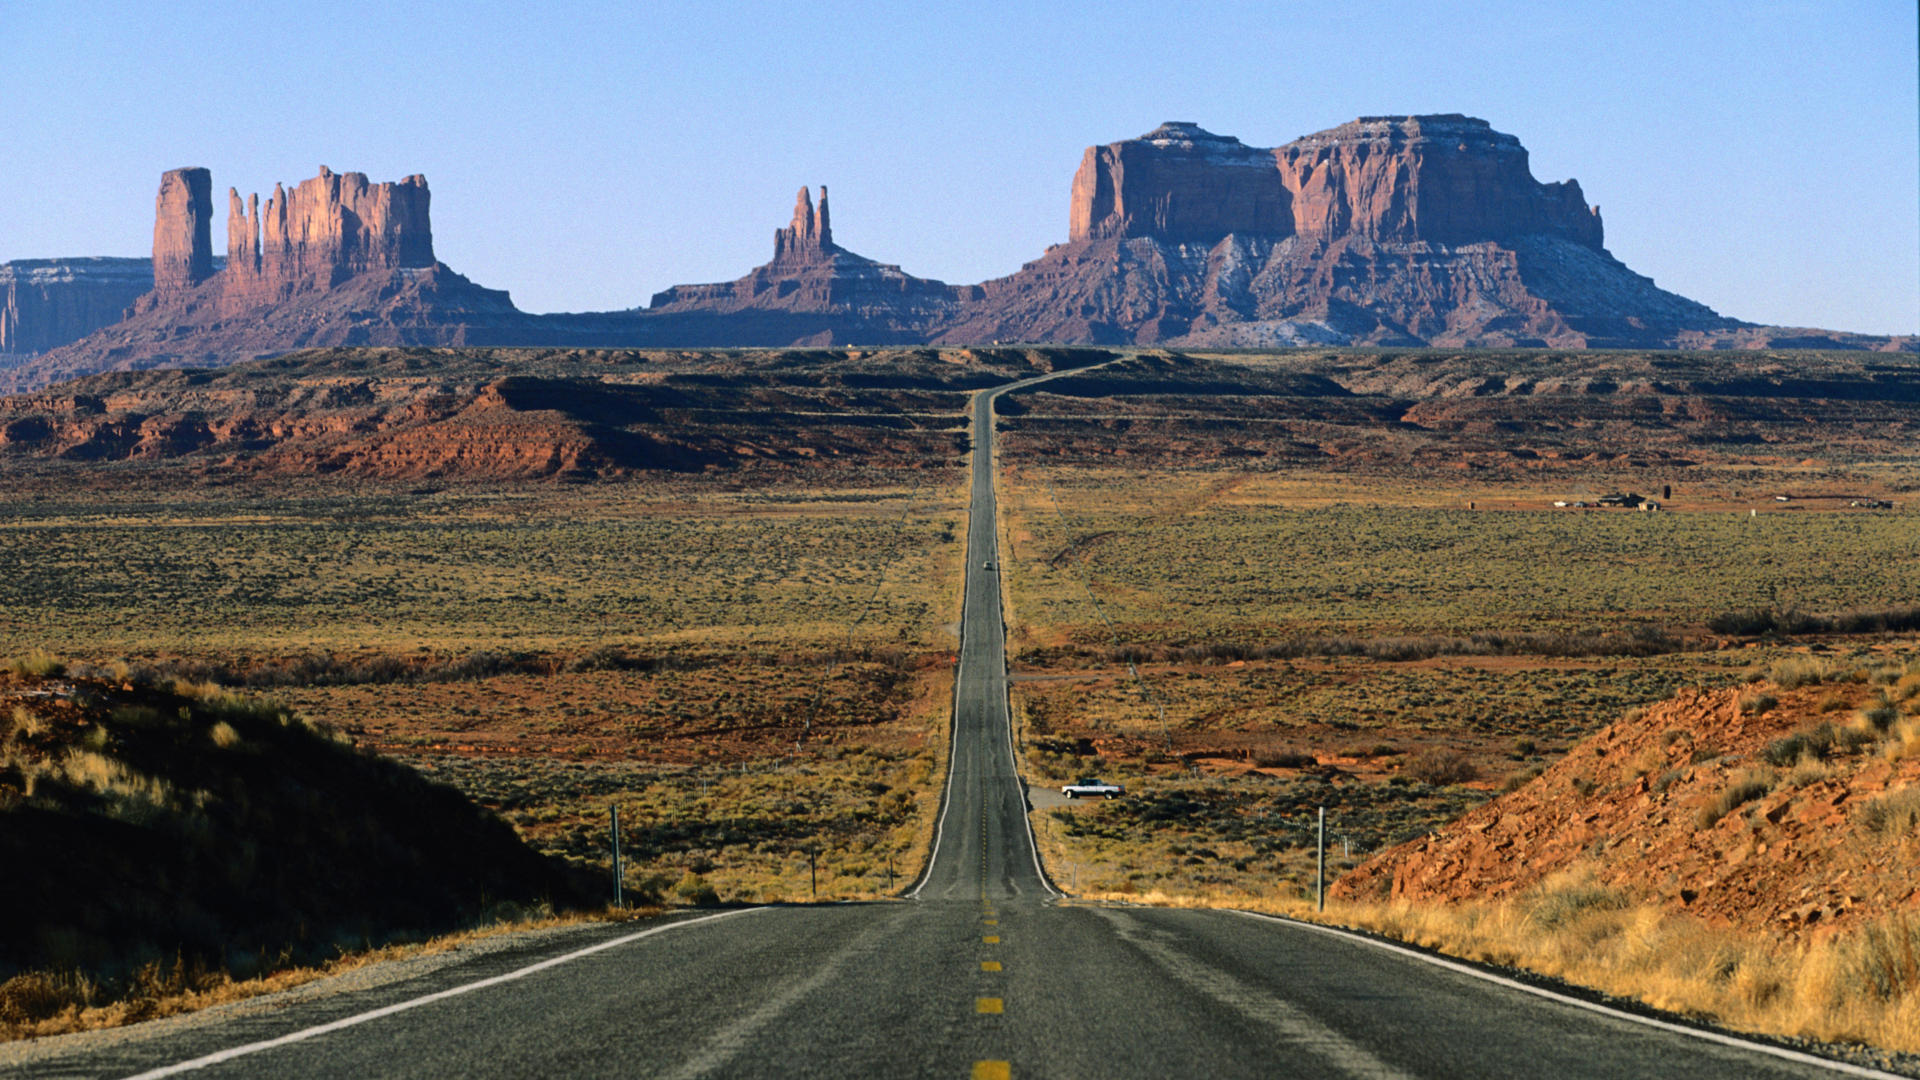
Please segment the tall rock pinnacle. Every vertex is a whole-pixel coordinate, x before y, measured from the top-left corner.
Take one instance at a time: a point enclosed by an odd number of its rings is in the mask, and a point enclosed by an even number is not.
[[[214,274],[210,230],[212,212],[210,171],[202,166],[170,170],[163,175],[156,203],[153,255],[153,278],[156,291],[171,291],[193,287]]]
[[[328,289],[360,274],[435,267],[429,216],[430,195],[425,177],[414,175],[392,183],[370,183],[362,172],[338,174],[322,165],[317,176],[289,190],[278,183],[263,207],[257,193],[243,201],[237,189],[229,189],[227,221],[227,261],[225,271],[215,275],[210,241],[211,175],[204,167],[174,170],[164,174],[157,200],[153,260],[155,297],[162,297],[212,281],[217,308],[230,315],[285,299],[297,293]]]
[[[792,221],[788,227],[776,230],[774,262],[817,260],[833,251],[826,188],[823,184],[817,211],[812,201],[809,188],[803,186],[799,191]]]

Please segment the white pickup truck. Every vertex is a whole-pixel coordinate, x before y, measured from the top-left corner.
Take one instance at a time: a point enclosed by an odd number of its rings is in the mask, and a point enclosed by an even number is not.
[[[1065,785],[1059,790],[1068,800],[1083,797],[1102,797],[1111,799],[1124,794],[1124,788],[1119,785],[1106,783],[1097,778],[1082,778],[1078,782]]]

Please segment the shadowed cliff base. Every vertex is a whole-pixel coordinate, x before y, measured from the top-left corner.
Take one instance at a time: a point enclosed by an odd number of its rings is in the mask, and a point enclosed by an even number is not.
[[[1017,377],[1115,360],[1116,352],[1093,348],[909,348],[565,350],[421,347],[312,350],[216,370],[110,373],[0,400],[0,457],[22,484],[64,474],[89,487],[156,481],[345,476],[369,480],[593,480],[675,473],[766,478],[843,471],[945,468],[967,450],[966,396]],[[1596,497],[1605,476],[1679,485],[1726,468],[1792,468],[1813,477],[1852,460],[1902,453],[1916,435],[1913,405],[1920,397],[1920,366],[1864,352],[1726,352],[1360,350],[1323,348],[1272,353],[1145,350],[1002,401],[1000,411],[1009,446],[1063,462],[1256,469],[1335,469],[1384,476],[1443,475],[1545,479]]]

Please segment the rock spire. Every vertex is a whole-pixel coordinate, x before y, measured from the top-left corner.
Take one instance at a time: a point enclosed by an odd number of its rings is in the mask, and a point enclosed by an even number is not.
[[[832,240],[827,188],[822,184],[817,210],[812,200],[809,188],[804,186],[799,189],[794,215],[788,227],[776,230],[774,262],[815,260],[833,252],[836,248]]]
[[[163,174],[156,202],[153,254],[153,277],[156,290],[167,291],[190,288],[208,279],[214,272],[210,235],[211,207],[211,173],[203,166],[169,170]]]
[[[226,267],[215,275],[210,243],[211,177],[205,168],[174,170],[164,175],[157,201],[154,255],[155,294],[160,297],[214,281],[219,307],[231,313],[283,299],[298,292],[330,289],[359,274],[435,267],[429,212],[430,193],[424,176],[409,176],[397,182],[370,183],[362,172],[338,174],[322,165],[318,175],[289,190],[278,184],[263,205],[257,193],[243,201],[238,190],[229,189]]]

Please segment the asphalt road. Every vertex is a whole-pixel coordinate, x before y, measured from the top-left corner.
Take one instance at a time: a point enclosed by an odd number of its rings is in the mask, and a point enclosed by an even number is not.
[[[743,909],[652,928],[603,927],[359,993],[106,1043],[79,1041],[0,1070],[12,1076],[562,1077],[1653,1077],[1744,1078],[1830,1076],[1831,1071],[1591,1012],[1320,931],[1239,913],[1098,906],[1062,902],[1036,862],[1009,741],[999,580],[990,454],[977,454],[952,764],[934,858],[902,902]],[[976,448],[991,448],[990,396],[982,395],[975,418]]]

